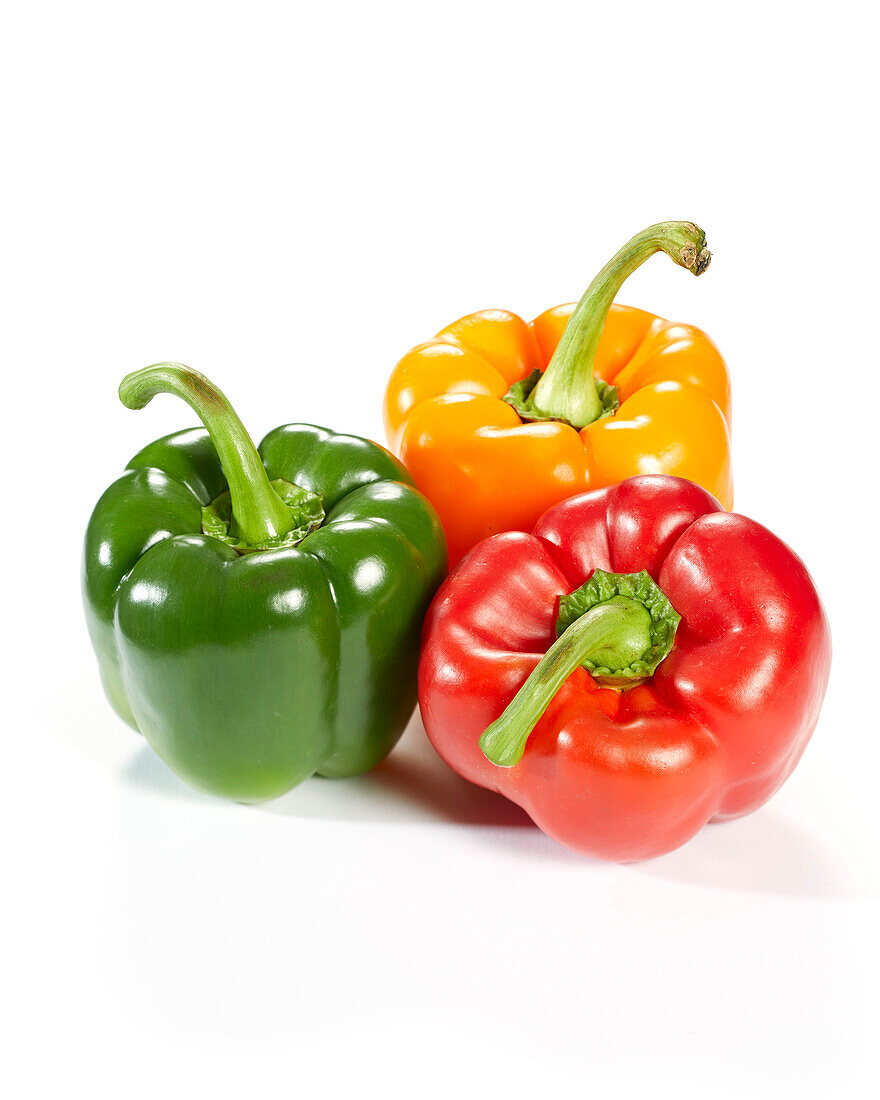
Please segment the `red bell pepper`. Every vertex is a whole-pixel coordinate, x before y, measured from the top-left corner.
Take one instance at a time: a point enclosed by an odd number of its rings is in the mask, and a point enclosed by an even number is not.
[[[828,623],[811,578],[801,560],[768,530],[743,516],[726,512],[703,488],[670,476],[642,476],[568,500],[546,511],[531,534],[510,531],[479,543],[441,586],[426,619],[419,673],[419,697],[424,726],[436,750],[457,773],[520,804],[547,834],[574,850],[605,859],[629,861],[657,856],[685,843],[709,820],[723,820],[752,812],[774,793],[795,767],[815,727],[829,676],[831,649]]]

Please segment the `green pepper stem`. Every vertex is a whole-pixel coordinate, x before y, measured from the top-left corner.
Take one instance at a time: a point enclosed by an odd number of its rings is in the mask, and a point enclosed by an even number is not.
[[[143,408],[159,393],[169,393],[181,398],[196,412],[207,430],[216,450],[229,487],[233,517],[242,541],[255,546],[282,537],[292,529],[294,521],[290,511],[272,487],[257,449],[225,395],[203,375],[180,363],[159,363],[131,373],[121,381],[118,396],[126,407],[136,410]]]
[[[534,407],[546,416],[563,419],[579,429],[598,419],[603,412],[594,375],[595,356],[609,309],[626,279],[653,254],[662,250],[677,264],[698,276],[709,266],[711,254],[705,247],[705,232],[691,222],[671,221],[654,225],[633,237],[596,276],[574,310],[551,360],[531,396]]]
[[[576,667],[589,659],[601,664],[603,651],[614,650],[624,664],[636,658],[651,646],[651,615],[640,602],[621,596],[596,606],[572,623],[548,650],[500,717],[485,730],[479,742],[482,752],[491,763],[501,767],[512,767],[520,760],[532,731],[557,692]]]

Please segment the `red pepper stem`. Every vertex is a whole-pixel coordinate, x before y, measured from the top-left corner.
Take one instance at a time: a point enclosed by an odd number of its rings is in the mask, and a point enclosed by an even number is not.
[[[623,596],[617,596],[596,606],[572,623],[548,650],[500,717],[485,730],[480,739],[480,748],[490,762],[501,767],[513,767],[522,756],[531,733],[562,685],[575,669],[587,659],[602,664],[603,652],[613,651],[622,665],[636,660],[651,647],[651,614],[641,603]]]
[[[258,451],[225,395],[204,376],[180,363],[160,363],[129,374],[123,380],[119,388],[120,400],[130,409],[142,409],[158,393],[169,393],[181,398],[197,413],[208,432],[216,450],[229,487],[233,518],[242,542],[256,547],[285,536],[293,527],[295,520],[290,510],[271,486]]]
[[[565,420],[579,429],[598,419],[603,411],[596,385],[594,367],[597,348],[610,307],[626,279],[653,254],[662,250],[677,264],[700,276],[708,266],[712,255],[705,247],[705,232],[691,222],[671,221],[653,225],[631,239],[596,276],[574,310],[551,360],[531,395],[531,402],[540,414]]]

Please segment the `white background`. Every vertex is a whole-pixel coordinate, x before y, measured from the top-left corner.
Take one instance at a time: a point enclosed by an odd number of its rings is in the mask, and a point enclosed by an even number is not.
[[[77,1085],[92,1097],[582,1095],[606,1085],[614,1096],[862,1096],[877,1029],[878,828],[877,497],[876,61],[863,4],[495,3],[25,3],[6,10],[0,35],[2,271],[4,657],[2,995],[11,1010],[1,1071],[10,1098],[67,1095]],[[567,853],[540,834],[516,808],[461,781],[432,754],[417,718],[386,764],[357,782],[311,781],[273,805],[248,810],[192,793],[110,712],[81,619],[78,573],[81,536],[94,501],[141,445],[194,419],[169,397],[134,415],[115,398],[121,375],[161,358],[181,359],[218,381],[257,437],[280,422],[306,420],[381,438],[380,397],[388,372],[408,348],[467,311],[500,305],[529,316],[578,296],[597,269],[635,230],[679,216],[703,224],[716,260],[698,283],[658,256],[631,280],[620,300],[709,330],[733,372],[736,505],[790,542],[806,560],[827,603],[836,646],[832,683],[815,740],[784,791],[750,819],[708,828],[680,852],[637,866],[600,865]]]

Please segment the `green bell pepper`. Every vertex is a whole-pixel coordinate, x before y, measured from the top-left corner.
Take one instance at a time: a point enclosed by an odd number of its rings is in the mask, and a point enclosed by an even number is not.
[[[119,395],[128,408],[140,409],[161,391],[179,396],[197,412],[206,428],[176,432],[143,448],[99,500],[87,528],[83,563],[83,588],[87,622],[107,695],[118,713],[144,736],[161,758],[191,786],[245,803],[277,797],[314,773],[335,777],[358,775],[376,765],[394,746],[414,709],[420,627],[423,615],[446,570],[446,541],[433,507],[416,490],[406,469],[384,449],[369,441],[300,423],[270,431],[257,450],[225,396],[206,378],[179,364],[158,364],[125,377]]]

